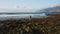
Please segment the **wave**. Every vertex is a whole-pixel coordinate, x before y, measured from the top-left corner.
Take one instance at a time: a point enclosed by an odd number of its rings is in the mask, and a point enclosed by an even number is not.
[[[11,14],[13,15],[9,14],[1,14],[0,16],[0,20],[4,20],[11,19],[21,19],[26,18],[30,18],[30,16],[33,18],[39,18],[46,17],[48,16],[44,13],[40,14]]]

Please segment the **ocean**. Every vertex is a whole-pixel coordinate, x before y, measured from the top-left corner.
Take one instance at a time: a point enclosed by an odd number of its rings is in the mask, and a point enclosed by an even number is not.
[[[32,18],[43,18],[48,16],[44,13],[41,14],[0,14],[0,20],[4,20],[13,19],[25,19],[23,18],[28,19],[29,19],[31,15]]]
[[[0,20],[4,20],[13,19],[25,19],[23,18],[28,19],[29,19],[31,15],[32,18],[44,18],[49,17],[45,14],[60,14],[60,12],[18,12],[20,11],[16,12],[18,11],[14,12],[10,11],[11,12],[8,11],[6,12],[0,12]]]

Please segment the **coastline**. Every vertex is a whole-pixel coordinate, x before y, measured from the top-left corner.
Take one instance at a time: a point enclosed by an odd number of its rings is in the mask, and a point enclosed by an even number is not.
[[[51,16],[51,17],[47,17],[47,18],[40,18],[41,19],[33,18],[30,21],[29,19],[4,20],[4,21],[0,21],[0,30],[1,32],[0,32],[2,34],[2,33],[6,33],[6,34],[13,33],[15,34],[15,33],[22,34],[22,33],[31,34],[33,33],[34,34],[35,30],[37,30],[36,33],[40,33],[43,34],[44,33],[44,34],[55,34],[55,33],[60,33],[60,29],[59,29],[60,27],[59,26],[60,26],[60,14],[55,14],[55,15],[48,15],[48,16]],[[52,17],[52,16],[55,16],[55,17]],[[15,31],[15,30],[17,30]],[[4,31],[4,32],[3,31]],[[16,32],[17,31],[17,32]],[[39,31],[39,32],[38,32]]]

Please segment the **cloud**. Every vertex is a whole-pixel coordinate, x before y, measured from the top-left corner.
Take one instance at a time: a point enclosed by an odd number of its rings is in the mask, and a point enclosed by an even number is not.
[[[0,8],[0,11],[18,11],[16,10],[25,11],[33,11],[43,9],[41,7],[39,8],[34,8],[28,7],[25,7],[21,8]]]
[[[40,5],[40,7],[37,6],[37,8],[35,7],[36,8],[25,6],[20,7],[19,5],[14,8],[0,8],[0,11],[14,11],[18,10],[25,11],[32,11],[44,9],[46,8],[58,6],[58,4],[53,4],[55,5],[50,5],[46,7],[44,5]]]
[[[59,4],[52,4],[54,5],[50,5],[49,7],[53,7],[60,6]]]
[[[25,11],[33,11],[39,9],[37,8],[28,7],[24,6],[25,7],[21,7],[13,8],[0,8],[0,11],[14,11],[18,10]]]

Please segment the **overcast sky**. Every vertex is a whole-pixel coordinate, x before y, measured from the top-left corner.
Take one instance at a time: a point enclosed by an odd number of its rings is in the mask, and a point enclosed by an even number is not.
[[[6,9],[5,8],[9,10],[8,8],[15,8],[13,9],[12,10],[19,8],[19,10],[23,10],[27,9],[28,10],[41,9],[53,6],[58,5],[60,4],[60,0],[0,0],[0,10],[1,8],[4,9],[2,8]]]

